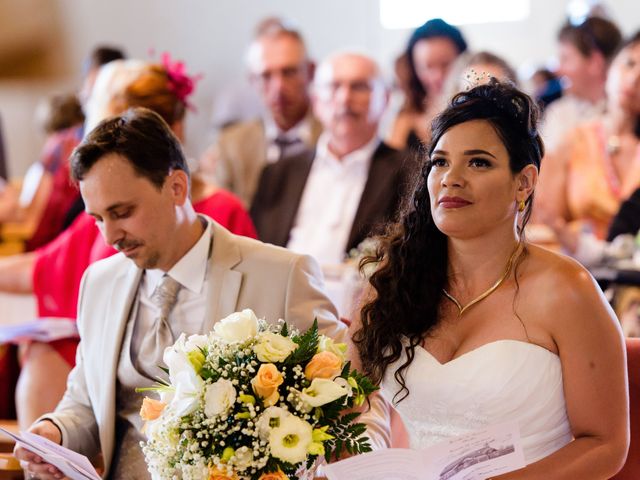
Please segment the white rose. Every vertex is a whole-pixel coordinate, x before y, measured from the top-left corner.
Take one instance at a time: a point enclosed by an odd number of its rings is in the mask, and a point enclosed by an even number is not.
[[[260,336],[253,348],[258,358],[262,362],[270,362],[275,363],[284,361],[293,351],[297,349],[298,345],[289,338],[272,332],[263,332]]]
[[[272,429],[269,436],[269,443],[272,455],[280,460],[294,464],[302,462],[307,458],[308,447],[312,442],[312,426],[308,423],[293,415],[281,419],[280,426]]]
[[[256,429],[261,440],[268,440],[272,428],[278,427],[282,424],[282,419],[292,414],[281,407],[271,406],[264,410],[256,422]]]
[[[204,411],[207,417],[213,418],[225,413],[232,407],[236,399],[237,393],[231,381],[224,379],[220,379],[209,386],[207,386],[204,399]]]
[[[251,309],[246,309],[241,312],[234,313],[221,320],[214,325],[214,334],[220,338],[228,342],[243,342],[256,335],[258,328],[258,319]]]
[[[309,387],[303,389],[300,395],[300,400],[314,407],[319,407],[349,394],[350,390],[329,379],[315,378],[312,381]]]

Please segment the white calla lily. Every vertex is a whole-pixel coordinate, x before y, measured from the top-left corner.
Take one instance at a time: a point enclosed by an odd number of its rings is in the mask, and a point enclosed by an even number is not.
[[[171,406],[179,417],[191,414],[196,410],[200,402],[200,394],[204,386],[204,382],[191,367],[177,373],[172,383],[176,390],[171,402]]]
[[[309,387],[303,389],[300,395],[300,400],[314,407],[319,407],[349,394],[350,390],[329,379],[315,378],[312,381]]]

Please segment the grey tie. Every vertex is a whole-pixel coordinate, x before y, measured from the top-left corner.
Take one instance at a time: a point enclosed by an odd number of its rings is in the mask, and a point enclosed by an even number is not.
[[[143,337],[140,345],[139,356],[146,364],[158,365],[162,362],[163,354],[166,347],[172,345],[174,341],[174,337],[168,322],[169,315],[176,303],[181,284],[166,274],[165,273],[150,299],[160,308],[160,316],[157,318],[150,331]]]
[[[274,139],[274,143],[279,147],[277,162],[287,157],[301,153],[305,148],[305,146],[301,139],[297,138],[288,138],[280,135]]]

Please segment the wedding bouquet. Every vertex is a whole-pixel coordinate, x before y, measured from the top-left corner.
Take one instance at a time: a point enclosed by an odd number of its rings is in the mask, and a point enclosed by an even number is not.
[[[182,336],[163,354],[169,380],[149,389],[159,392],[160,400],[145,398],[141,410],[147,441],[141,445],[153,479],[236,480],[282,480],[303,477],[319,456],[336,457],[345,450],[353,455],[371,450],[363,424],[355,423],[358,413],[344,411],[362,405],[368,395],[376,389],[366,377],[353,370],[345,360],[346,346],[318,333],[317,321],[309,331],[302,334],[282,321],[274,325],[257,318],[251,309],[233,314],[217,323],[209,335]]]

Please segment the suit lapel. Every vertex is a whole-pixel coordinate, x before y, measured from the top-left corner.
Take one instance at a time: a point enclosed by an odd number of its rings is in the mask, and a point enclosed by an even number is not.
[[[267,165],[263,170],[256,195],[251,210],[251,214],[256,226],[260,239],[265,242],[281,246],[286,246],[299,206],[302,195],[312,164],[315,152],[311,151],[306,151],[301,154],[283,159],[276,163]]]
[[[104,318],[105,324],[103,329],[117,332],[116,335],[105,333],[100,340],[103,348],[101,357],[102,361],[102,368],[98,371],[111,376],[107,382],[104,378],[98,381],[106,386],[106,395],[100,400],[102,404],[101,414],[103,421],[100,425],[109,426],[115,425],[116,385],[117,370],[120,352],[125,329],[130,315],[131,307],[136,295],[143,270],[137,268],[132,261],[125,269],[114,278],[113,285]],[[105,459],[110,459],[113,451],[113,432],[108,428],[100,428],[101,443]]]
[[[204,328],[204,334],[212,330],[214,323],[235,311],[242,282],[242,273],[232,269],[242,260],[239,248],[233,241],[231,234],[217,223],[212,221],[213,249],[209,262],[210,273],[208,310],[205,317]]]
[[[257,187],[262,169],[266,163],[266,144],[267,144],[264,126],[262,120],[255,120],[243,136],[243,138],[236,138],[241,154],[237,157],[241,160],[237,162],[238,178],[246,179],[246,183],[244,187],[243,195],[251,198]]]
[[[308,117],[309,118],[310,132],[310,141],[307,145],[309,149],[314,150],[316,146],[319,137],[323,131],[322,124],[310,113]]]
[[[397,193],[387,191],[389,186],[393,186],[396,181],[397,165],[394,165],[396,159],[393,154],[397,153],[382,142],[375,151],[372,158],[368,175],[349,236],[347,251],[357,246],[370,232],[367,231],[372,225],[381,220],[387,212],[387,205],[396,197]],[[389,195],[394,195],[390,199]]]

